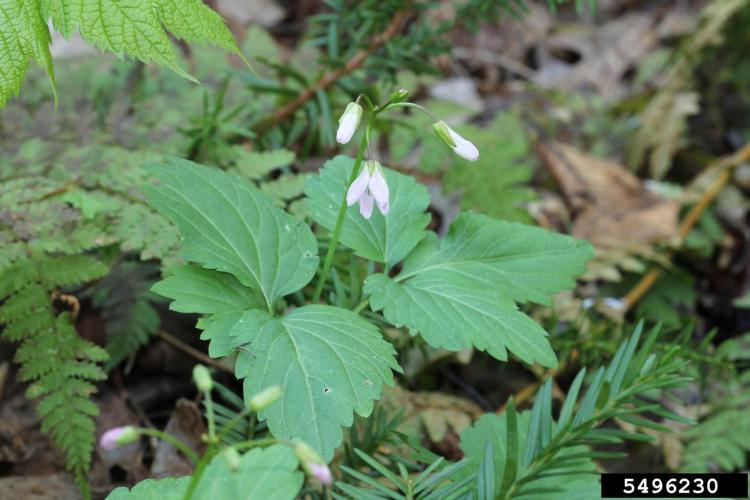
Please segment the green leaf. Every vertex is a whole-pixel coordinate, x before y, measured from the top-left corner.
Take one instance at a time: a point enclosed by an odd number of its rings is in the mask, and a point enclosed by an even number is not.
[[[587,243],[534,227],[494,220],[477,214],[464,213],[453,223],[446,238],[440,241],[433,235],[424,240],[405,261],[401,273],[394,279],[378,273],[367,278],[365,286],[373,310],[383,310],[386,319],[397,326],[405,325],[413,331],[417,331],[433,346],[456,350],[473,346],[505,361],[509,350],[528,363],[538,362],[546,366],[555,366],[556,359],[542,328],[519,310],[516,304],[529,301],[546,304],[550,295],[575,285],[574,277],[583,272],[585,263],[592,253]]]
[[[385,263],[390,266],[402,260],[427,235],[425,228],[431,218],[425,211],[430,201],[426,188],[410,177],[386,168],[384,172],[390,193],[390,211],[385,217],[376,210],[368,221],[359,214],[358,206],[348,207],[340,238],[342,243],[353,250],[361,257]],[[305,189],[309,210],[316,222],[329,230],[333,230],[341,201],[348,187],[347,182],[350,177],[354,162],[350,157],[338,156],[326,163],[320,174],[309,179]]]
[[[465,137],[470,137],[481,153],[477,161],[471,162],[458,157],[453,158],[453,165],[446,169],[443,179],[443,185],[446,192],[459,192],[460,196],[461,208],[479,211],[487,215],[513,221],[530,222],[531,219],[522,205],[535,199],[535,194],[527,185],[533,175],[533,169],[529,162],[529,148],[523,124],[519,118],[509,113],[498,113],[488,128],[480,128],[469,125],[458,127],[457,131]]]
[[[111,491],[105,500],[181,500],[187,491],[190,481],[190,476],[176,478],[152,479],[143,480],[134,486],[129,491],[127,487],[119,487]]]
[[[261,412],[259,417],[268,421],[269,429],[277,439],[299,438],[311,445],[328,461],[332,458],[334,449],[342,442],[342,426],[351,426],[354,412],[365,417],[371,413],[374,399],[379,398],[384,383],[393,385],[392,370],[399,370],[394,350],[373,325],[350,311],[330,306],[309,305],[295,309],[282,318],[277,319],[260,310],[246,312],[230,331],[234,344],[248,346],[238,356],[236,375],[243,379],[246,398],[269,386],[279,384],[284,388],[282,399]]]
[[[176,55],[165,29],[180,39],[217,45],[233,53],[239,53],[239,48],[233,36],[220,16],[204,4],[201,0],[114,0],[41,0],[43,18],[51,18],[54,27],[67,37],[78,29],[85,40],[103,50],[111,51],[119,56],[126,54],[144,62],[152,61],[170,67],[184,76],[189,77],[178,65]]]
[[[151,290],[163,296],[173,299],[169,309],[179,312],[209,314],[238,311],[263,307],[263,299],[259,292],[244,286],[232,275],[188,264],[168,269],[169,276],[152,286]]]
[[[42,17],[38,2],[27,0],[0,0],[0,64],[0,108],[4,106],[9,98],[18,94],[30,61],[34,59],[49,75],[53,89],[56,93],[55,78],[49,46],[51,40],[48,28]]]
[[[265,449],[255,448],[241,456],[239,470],[233,471],[228,468],[221,454],[217,455],[207,467],[193,495],[197,499],[269,500],[290,500],[295,498],[303,483],[303,474],[297,470],[299,464],[291,448],[285,445],[275,445]],[[190,476],[178,478],[169,478],[158,480],[148,479],[139,483],[129,491],[124,487],[117,488],[107,496],[107,500],[175,500],[182,499],[186,492],[190,481]]]
[[[309,282],[318,267],[317,243],[310,229],[300,221],[279,209],[269,197],[239,177],[195,164],[185,160],[169,159],[167,164],[146,167],[161,181],[160,186],[148,186],[146,192],[152,205],[177,224],[184,238],[183,254],[186,259],[207,268],[231,273],[244,285],[260,291],[269,310],[277,299],[301,288]]]

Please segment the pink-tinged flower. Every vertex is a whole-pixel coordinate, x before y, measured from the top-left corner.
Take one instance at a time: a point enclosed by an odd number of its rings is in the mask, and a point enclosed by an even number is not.
[[[295,444],[293,450],[300,463],[307,474],[316,478],[326,485],[330,485],[333,479],[332,474],[322,457],[309,446],[305,443],[300,441]]]
[[[380,212],[385,216],[389,211],[389,190],[382,167],[379,162],[370,160],[366,162],[357,178],[352,183],[347,192],[346,200],[348,205],[351,206],[359,201],[360,205],[360,213],[366,220],[371,217],[373,206],[376,203]]]
[[[453,149],[456,154],[469,161],[476,161],[479,157],[479,152],[475,145],[461,136],[457,133],[442,120],[433,124],[433,128],[438,136],[449,146]]]
[[[330,485],[333,481],[333,477],[331,472],[328,466],[324,464],[309,464],[308,468],[312,476],[316,477],[322,483],[326,485]]]
[[[102,449],[107,450],[112,450],[136,441],[140,435],[136,427],[128,426],[114,428],[107,431],[100,437],[99,444]]]
[[[350,102],[339,120],[339,126],[337,130],[336,139],[339,144],[346,144],[350,141],[360,122],[363,114],[363,109],[357,102]]]

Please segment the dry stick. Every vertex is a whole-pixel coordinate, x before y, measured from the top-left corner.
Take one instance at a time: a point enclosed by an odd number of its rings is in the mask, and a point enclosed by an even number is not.
[[[187,344],[163,330],[159,330],[157,334],[161,339],[191,356],[206,364],[229,373],[234,374],[234,371],[230,368],[215,360],[207,356],[203,353]]]
[[[563,398],[564,393],[557,384],[555,379],[558,375],[566,370],[567,366],[573,363],[578,358],[578,353],[576,350],[572,350],[568,362],[563,362],[555,370],[548,370],[544,373],[553,379],[553,391],[554,395]],[[538,380],[527,385],[512,396],[517,407],[531,398],[542,384],[541,376]],[[504,412],[507,406],[507,401],[497,411],[498,414]]]
[[[724,157],[714,162],[707,167],[707,171],[716,170],[720,172],[702,194],[697,204],[692,207],[678,228],[678,234],[677,247],[681,246],[685,238],[730,179],[733,168],[750,159],[750,143],[732,155]],[[663,273],[663,268],[652,268],[623,298],[624,304],[622,310],[623,314],[635,305],[651,288]],[[668,260],[672,256],[673,251],[667,255]]]
[[[409,10],[403,10],[396,13],[384,31],[379,35],[373,38],[369,46],[365,49],[358,50],[352,58],[342,67],[324,74],[320,79],[300,93],[296,98],[280,108],[272,115],[254,128],[255,133],[261,134],[285,120],[304,106],[306,102],[315,97],[316,93],[321,90],[326,90],[334,84],[341,78],[349,74],[361,66],[367,58],[398,33],[413,13]]]

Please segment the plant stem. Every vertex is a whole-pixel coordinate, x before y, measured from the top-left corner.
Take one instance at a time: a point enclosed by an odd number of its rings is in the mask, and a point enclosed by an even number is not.
[[[356,314],[358,314],[364,309],[368,306],[369,302],[369,298],[365,299],[356,306],[352,311]]]
[[[203,474],[207,465],[214,456],[213,449],[213,445],[210,444],[203,456],[198,463],[193,473],[187,490],[183,499],[184,500],[190,500]]]
[[[346,200],[346,196],[348,188],[356,178],[361,164],[368,141],[369,121],[362,136],[352,172],[346,186],[340,206],[337,219],[328,248],[322,270],[311,300],[312,303],[316,303],[319,299],[321,294],[331,267],[345,217],[347,205]]]
[[[208,425],[208,429],[209,443],[212,444],[218,442],[216,435],[213,403],[210,390],[204,391],[206,409]]]
[[[197,454],[188,447],[184,442],[173,436],[162,431],[150,428],[137,428],[137,431],[141,434],[152,436],[165,441],[179,450],[189,459],[195,464],[199,463],[200,459]]]

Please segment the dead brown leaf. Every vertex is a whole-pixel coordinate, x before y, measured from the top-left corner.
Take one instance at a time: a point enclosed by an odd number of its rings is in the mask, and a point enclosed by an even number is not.
[[[567,202],[574,216],[574,223],[572,233],[575,237],[585,239],[600,247],[626,247],[668,239],[676,234],[679,205],[676,201],[667,199],[646,189],[642,181],[617,162],[588,155],[571,146],[555,142],[539,143],[537,150],[544,164],[560,185]]]
[[[196,403],[183,399],[179,399],[164,431],[183,442],[200,456],[204,450],[205,446],[201,439],[206,430],[200,409]],[[159,441],[157,446],[153,463],[151,469],[152,476],[158,478],[180,476],[191,474],[193,470],[193,465],[188,458],[181,453],[172,445],[164,441]]]

